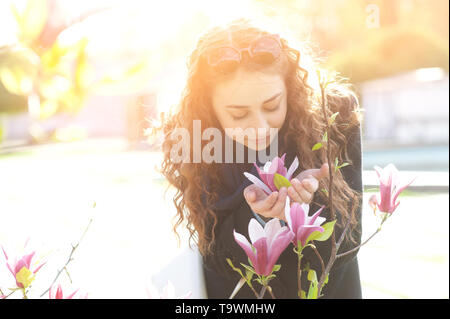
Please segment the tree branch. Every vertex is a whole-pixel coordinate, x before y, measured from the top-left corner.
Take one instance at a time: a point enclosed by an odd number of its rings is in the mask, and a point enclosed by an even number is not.
[[[67,271],[66,266],[67,268],[68,264],[74,259],[72,257],[74,253],[83,239],[86,233],[87,232],[92,221],[92,218],[91,218],[80,239],[76,245],[74,247],[72,244],[72,249],[68,258],[64,266],[58,271],[56,276],[50,286],[42,293],[40,297],[43,297],[50,289],[55,283],[59,277],[61,273],[65,270]],[[95,208],[95,203],[94,206]]]

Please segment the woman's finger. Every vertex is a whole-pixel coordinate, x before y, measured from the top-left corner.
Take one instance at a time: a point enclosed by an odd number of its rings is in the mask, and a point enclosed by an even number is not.
[[[305,179],[301,182],[303,186],[307,191],[311,193],[315,193],[317,190],[319,186],[319,181],[315,178],[313,176],[309,176],[309,177]]]
[[[267,211],[271,209],[277,200],[278,196],[278,192],[273,192],[264,199],[260,200],[258,200],[252,203],[251,208],[257,213],[262,213]]]
[[[301,198],[302,201],[309,204],[312,199],[312,194],[306,190],[302,184],[302,183],[295,179],[294,178],[291,182],[295,190]]]
[[[304,202],[293,186],[289,186],[288,189],[288,194],[291,200],[294,202],[300,203],[300,204]]]
[[[303,171],[302,172],[298,174],[296,178],[301,181],[309,176],[312,176],[317,179],[320,180],[328,176],[329,174],[329,167],[327,163],[323,163],[320,169],[310,169]]]
[[[286,187],[282,187],[280,190],[278,198],[276,202],[270,210],[267,217],[275,217],[280,218],[280,216],[284,216],[282,214],[284,211],[286,203],[287,191]]]

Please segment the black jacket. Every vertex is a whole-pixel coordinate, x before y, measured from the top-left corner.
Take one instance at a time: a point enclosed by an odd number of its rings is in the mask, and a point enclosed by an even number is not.
[[[242,173],[249,170],[253,175],[258,176],[256,169],[253,165],[236,163],[230,164],[224,163],[220,165],[223,184],[221,188],[220,198],[213,209],[219,219],[215,231],[215,239],[213,247],[213,253],[203,256],[203,266],[208,298],[228,298],[231,294],[240,277],[226,262],[226,258],[230,258],[236,267],[242,263],[248,264],[248,259],[244,251],[235,241],[233,235],[234,229],[248,238],[248,225],[251,218],[255,218],[243,195],[243,189],[252,183]],[[323,289],[324,298],[361,298],[361,291],[358,264],[355,252],[336,261],[331,271],[328,284]],[[297,257],[290,245],[281,255],[276,264],[282,264],[281,270],[276,273],[277,277],[271,280],[270,284],[277,298],[297,298]],[[340,169],[350,187],[360,192],[363,190],[362,176],[361,129],[359,125],[349,131],[348,153],[353,164]],[[353,233],[356,244],[348,240],[344,241],[339,252],[344,252],[358,245],[361,239],[361,216],[362,204],[360,200],[357,216],[359,222]],[[319,261],[311,248],[307,248],[303,251],[304,257],[302,262],[308,262],[320,277],[321,269]],[[331,252],[331,239],[324,242],[315,243],[326,264]],[[256,298],[246,284],[234,298]],[[286,168],[290,165],[295,155],[288,152],[286,158]],[[302,289],[307,291],[309,285],[306,276],[302,276]],[[329,210],[325,209],[320,215],[330,220]],[[311,204],[310,214],[318,210],[319,206]],[[339,238],[342,229],[338,227],[336,231],[336,238]],[[260,286],[255,282],[256,287]],[[301,153],[299,158],[301,162]]]

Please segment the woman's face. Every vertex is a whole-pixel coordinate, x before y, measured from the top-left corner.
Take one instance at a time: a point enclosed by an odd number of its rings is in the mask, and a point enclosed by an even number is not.
[[[214,111],[219,122],[229,137],[253,150],[262,150],[268,147],[276,135],[269,132],[271,128],[278,130],[281,128],[285,120],[287,109],[287,97],[285,84],[281,75],[277,74],[269,74],[260,72],[238,69],[231,79],[216,84],[212,93],[212,102]],[[226,128],[239,132],[239,128],[243,130],[242,134],[234,134],[230,135]],[[253,131],[255,135],[247,133]]]

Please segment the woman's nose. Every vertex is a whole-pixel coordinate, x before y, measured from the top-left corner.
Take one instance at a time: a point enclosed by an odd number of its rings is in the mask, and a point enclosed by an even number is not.
[[[255,115],[253,126],[255,128],[257,136],[259,137],[263,137],[269,134],[269,131],[270,127],[269,123],[264,115],[265,114],[260,113]]]

